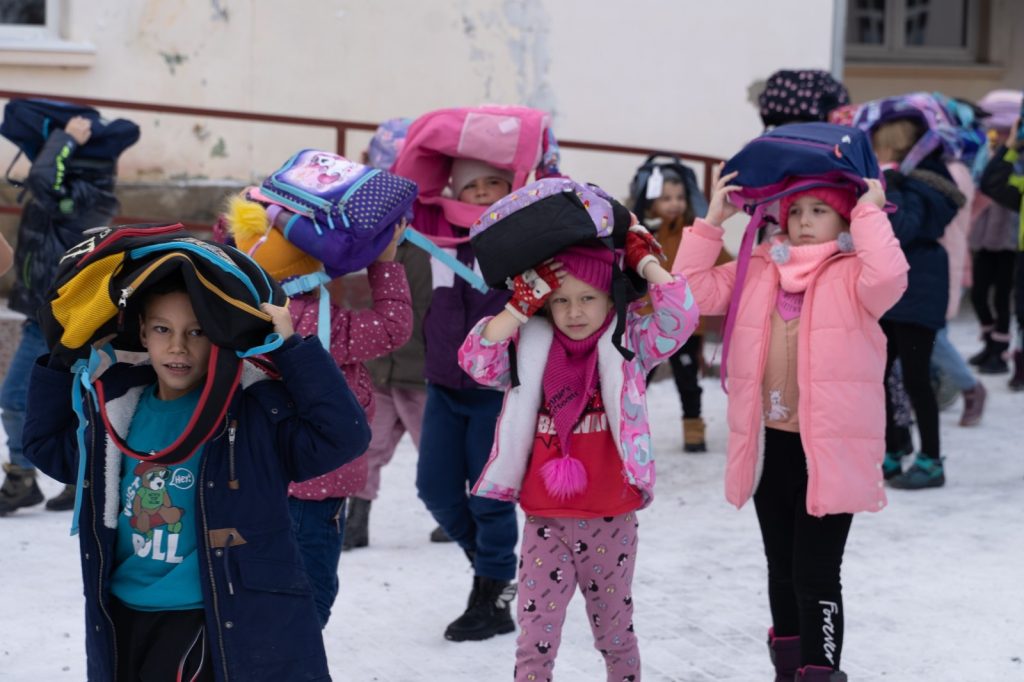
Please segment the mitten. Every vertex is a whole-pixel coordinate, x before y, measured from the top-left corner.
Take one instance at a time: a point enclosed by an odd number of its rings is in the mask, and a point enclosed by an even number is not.
[[[508,283],[513,291],[512,299],[506,304],[505,308],[522,323],[526,323],[530,317],[540,310],[555,289],[559,287],[558,277],[548,264],[543,264],[535,268],[530,269],[515,277]]]
[[[663,251],[660,245],[651,233],[643,225],[635,224],[630,227],[626,237],[625,254],[627,267],[642,275],[644,268],[651,262],[657,262],[664,257]]]

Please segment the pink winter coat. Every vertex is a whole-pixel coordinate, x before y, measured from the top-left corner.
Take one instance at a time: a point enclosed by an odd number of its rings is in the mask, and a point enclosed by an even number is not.
[[[907,286],[908,265],[886,215],[875,206],[858,204],[853,211],[851,229],[855,251],[837,253],[822,264],[805,292],[799,327],[798,357],[799,418],[808,471],[807,510],[812,516],[880,510],[886,504],[881,467],[884,455],[885,401],[883,382],[887,344],[877,320],[900,298]],[[763,430],[762,390],[771,316],[779,289],[779,275],[766,242],[753,251],[738,307],[727,368],[729,398],[727,419],[730,430],[726,472],[726,498],[739,508],[752,496],[760,476],[763,454],[760,442]],[[672,269],[686,276],[702,314],[719,315],[726,313],[735,282],[736,262],[713,266],[722,248],[722,230],[699,219],[684,234],[683,247],[678,254]]]
[[[372,421],[374,410],[374,390],[369,372],[363,363],[388,354],[404,345],[411,337],[413,321],[411,296],[403,265],[392,262],[375,262],[366,269],[373,298],[373,308],[365,310],[348,310],[332,303],[330,307],[331,332],[330,351],[360,405],[364,408],[368,422]],[[319,500],[349,496],[363,489],[367,479],[367,460],[361,456],[348,464],[330,473],[299,483],[290,483],[289,494],[300,499]],[[305,336],[317,334],[319,300],[310,294],[291,299],[289,307],[296,333]]]
[[[964,163],[957,161],[945,164],[957,187],[966,199],[965,204],[960,208],[952,221],[948,224],[942,237],[939,241],[947,251],[949,262],[949,278],[950,290],[946,318],[951,321],[958,315],[962,298],[962,288],[971,286],[972,281],[971,260],[969,256],[968,242],[975,189],[970,171]]]

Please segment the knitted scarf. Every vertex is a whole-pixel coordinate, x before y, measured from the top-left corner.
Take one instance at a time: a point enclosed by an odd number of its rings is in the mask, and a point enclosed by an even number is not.
[[[546,464],[541,471],[546,487],[551,494],[560,499],[568,499],[586,488],[586,473],[582,463],[577,459],[570,456],[570,443],[572,432],[590,398],[598,386],[597,357],[597,343],[615,317],[613,310],[597,330],[583,340],[572,340],[555,326],[553,339],[543,377],[543,389],[545,402],[550,412],[561,446],[563,456]]]
[[[795,246],[786,238],[779,237],[771,248],[770,253],[780,275],[780,289],[776,302],[776,308],[783,320],[789,321],[799,316],[802,306],[804,293],[820,265],[831,256],[843,249],[839,241],[835,240],[819,244]]]

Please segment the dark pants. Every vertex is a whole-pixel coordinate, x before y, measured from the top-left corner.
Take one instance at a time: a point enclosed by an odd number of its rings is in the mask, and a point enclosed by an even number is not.
[[[675,383],[681,400],[683,418],[699,418],[701,414],[701,398],[702,390],[699,381],[702,341],[702,336],[692,334],[678,351],[671,356],[668,361],[670,365]]]
[[[1014,290],[1015,308],[1020,339],[1019,349],[1024,350],[1024,251],[1017,252],[1016,263],[1016,269]]]
[[[1014,251],[996,251],[980,250],[974,255],[973,268],[973,285],[971,291],[971,302],[980,323],[984,327],[990,327],[997,333],[1005,335],[1009,333],[1010,323],[1010,298],[1014,283],[1014,268],[1017,255]]]
[[[843,641],[844,615],[841,590],[840,571],[845,546],[852,521],[852,514],[839,514],[814,517],[806,512],[807,478],[806,460],[799,434],[766,428],[763,472],[754,500],[768,564],[768,589],[773,628],[776,636],[800,636],[801,665],[820,665],[838,669]]]
[[[210,650],[205,631],[204,610],[165,611],[147,612],[130,609],[116,599],[111,599],[111,611],[115,629],[118,661],[116,682],[176,682],[180,681],[213,682],[214,678]]]
[[[330,617],[331,609],[339,591],[338,571],[343,542],[346,498],[330,498],[319,501],[288,498],[293,528],[306,572],[311,584],[318,617],[321,628],[325,627]]]
[[[899,358],[902,369],[903,385],[910,399],[916,419],[920,437],[920,451],[923,456],[937,458],[941,456],[940,449],[938,407],[931,380],[930,365],[936,331],[916,324],[881,320],[881,326],[887,338],[886,377],[890,372],[894,361]],[[898,453],[905,443],[905,430],[901,432],[896,422],[893,395],[887,380],[886,385],[886,451]]]
[[[502,392],[483,389],[451,389],[429,384],[424,414],[416,481],[419,496],[436,520],[449,536],[474,557],[475,575],[496,580],[511,580],[515,576],[517,561],[515,547],[519,535],[514,504],[471,495],[469,491],[477,481],[489,457],[493,442],[496,423],[503,399]]]

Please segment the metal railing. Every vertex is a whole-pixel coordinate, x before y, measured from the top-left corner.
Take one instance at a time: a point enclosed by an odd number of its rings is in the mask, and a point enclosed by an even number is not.
[[[0,99],[20,99],[25,98],[58,100],[75,104],[154,113],[194,116],[331,129],[336,132],[335,149],[339,155],[346,156],[347,136],[349,131],[375,131],[378,124],[347,120],[260,113],[246,111],[218,109],[141,102],[4,90],[0,90]],[[559,139],[558,143],[561,148],[608,153],[637,155],[670,154],[684,160],[702,164],[704,194],[709,195],[713,166],[723,160],[717,157],[667,149]],[[118,216],[119,222],[148,222],[152,219],[127,216]],[[0,213],[17,214],[21,212],[21,206],[0,206]]]

